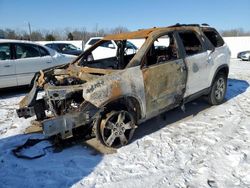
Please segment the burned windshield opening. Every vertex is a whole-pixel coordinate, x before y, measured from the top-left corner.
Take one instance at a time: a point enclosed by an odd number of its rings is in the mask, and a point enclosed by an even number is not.
[[[93,68],[112,69],[124,69],[137,52],[137,47],[133,44],[130,42],[126,40],[115,40],[117,41],[109,40],[100,40],[94,47],[90,47],[90,49],[85,52],[80,60],[78,61],[80,66],[85,66]]]

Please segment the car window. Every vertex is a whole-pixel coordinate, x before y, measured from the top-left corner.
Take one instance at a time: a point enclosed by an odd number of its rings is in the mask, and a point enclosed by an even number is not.
[[[51,44],[51,47],[49,48],[51,48],[57,51],[57,52],[61,52],[61,49],[60,49],[58,44]]]
[[[25,58],[38,57],[40,56],[40,53],[38,47],[34,45],[30,44],[17,44],[15,45],[16,53],[16,58],[19,59]]]
[[[224,42],[221,36],[216,31],[212,30],[204,30],[203,32],[205,35],[210,41],[213,45],[215,47],[219,47],[224,45]]]
[[[147,66],[145,67],[149,66],[162,63],[173,60],[178,59],[179,55],[176,41],[172,33],[169,33],[169,34],[162,36],[156,39],[149,49],[149,50],[146,54],[143,64]]]
[[[38,46],[38,48],[40,52],[40,56],[46,56],[51,55],[49,53],[45,48]]]
[[[10,48],[10,44],[6,43],[2,44],[0,44],[0,60],[7,60],[11,59],[11,53],[9,52],[11,52]]]
[[[203,52],[202,44],[201,43],[197,36],[194,32],[190,31],[183,31],[185,32],[180,32],[179,35],[182,42],[187,56],[196,54],[202,52]]]
[[[53,44],[46,44],[44,45],[50,48],[54,47],[51,45]]]
[[[61,51],[65,51],[74,50],[78,50],[77,47],[71,44],[58,44],[58,48],[59,47]]]
[[[75,46],[71,44],[68,44],[67,46],[69,50],[77,50],[79,49]]]
[[[92,45],[101,40],[102,39],[93,39],[89,41],[88,45]]]
[[[100,46],[108,48],[110,48],[110,44],[111,45],[114,47],[113,43],[110,41],[108,41],[104,43],[100,45]]]
[[[126,41],[126,48],[128,49],[132,49],[137,50],[137,47],[135,45],[128,41]]]

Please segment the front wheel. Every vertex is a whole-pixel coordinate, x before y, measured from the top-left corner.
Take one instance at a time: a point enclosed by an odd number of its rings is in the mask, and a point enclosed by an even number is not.
[[[96,136],[99,141],[106,146],[116,148],[118,148],[127,144],[131,139],[134,133],[136,127],[135,122],[135,120],[132,114],[127,111],[123,110],[119,110],[121,111],[111,111],[111,112],[104,115],[100,119],[96,124]]]
[[[220,104],[224,101],[225,93],[226,95],[227,83],[227,78],[225,74],[221,73],[219,73],[216,77],[212,85],[211,90],[208,96],[208,100],[211,105],[216,105]]]

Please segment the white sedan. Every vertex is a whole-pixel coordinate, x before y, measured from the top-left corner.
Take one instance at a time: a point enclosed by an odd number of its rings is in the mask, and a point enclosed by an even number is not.
[[[4,88],[24,85],[28,85],[31,81],[35,73],[40,70],[59,65],[68,63],[77,57],[72,55],[67,55],[61,54],[47,47],[34,43],[25,41],[2,39],[0,39],[0,88]]]

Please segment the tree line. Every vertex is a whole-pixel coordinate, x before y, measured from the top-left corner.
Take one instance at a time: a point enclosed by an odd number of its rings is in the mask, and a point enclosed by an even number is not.
[[[220,31],[220,32],[223,37],[227,37],[242,36],[250,36],[250,31],[244,31],[244,29],[240,28],[237,29],[225,30]]]
[[[130,31],[125,27],[120,26],[110,29],[100,29],[99,30],[97,26],[96,27],[93,31],[89,31],[85,28],[77,29],[71,29],[67,28],[60,30],[52,30],[54,31],[46,30],[35,30],[29,33],[27,31],[21,30],[16,30],[7,28],[5,29],[0,29],[0,38],[13,39],[24,40],[41,41],[68,40],[80,40],[87,41],[90,37],[101,36],[101,37],[110,34],[114,34],[119,33],[126,32]],[[240,29],[222,30],[220,31],[221,35],[225,37],[240,36],[250,36],[250,31],[244,31],[243,29],[239,28]]]
[[[85,28],[79,29],[71,29],[67,28],[59,30],[52,30],[54,31],[46,30],[35,30],[29,33],[29,32],[22,30],[23,31],[18,30],[10,29],[9,28],[3,29],[0,28],[0,38],[13,39],[24,40],[39,41],[43,41],[68,40],[81,40],[86,41],[90,38],[93,37],[98,36],[102,37],[109,34],[115,34],[130,31],[125,27],[120,26],[110,29],[99,29],[96,27],[93,31],[89,31]]]

